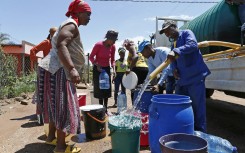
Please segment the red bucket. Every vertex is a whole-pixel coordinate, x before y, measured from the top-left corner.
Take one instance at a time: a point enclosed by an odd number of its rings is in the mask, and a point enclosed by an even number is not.
[[[148,117],[148,113],[141,113],[142,121],[142,127],[140,133],[140,146],[145,147],[149,146],[148,130],[148,120],[149,122]]]
[[[79,93],[77,94],[78,98],[79,107],[87,105],[86,104],[86,93]]]

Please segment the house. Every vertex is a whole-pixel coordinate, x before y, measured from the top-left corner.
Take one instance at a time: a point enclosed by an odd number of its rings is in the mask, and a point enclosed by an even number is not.
[[[16,57],[18,61],[17,66],[17,73],[20,74],[22,73],[20,72],[24,72],[24,74],[28,73],[31,71],[35,70],[37,63],[43,56],[42,50],[36,54],[37,60],[35,61],[31,61],[30,58],[30,52],[31,48],[35,46],[35,45],[29,42],[23,40],[21,44],[2,44],[2,48],[5,54],[10,54]]]

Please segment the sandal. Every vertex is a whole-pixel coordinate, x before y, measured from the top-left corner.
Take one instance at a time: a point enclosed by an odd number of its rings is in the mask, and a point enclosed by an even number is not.
[[[55,149],[54,149],[53,153],[80,153],[81,152],[81,148],[80,148],[73,146],[69,146],[71,145],[67,146],[65,151],[63,152],[55,151]]]
[[[56,146],[57,144],[57,139],[56,138],[51,141],[52,142],[45,141],[45,144]]]

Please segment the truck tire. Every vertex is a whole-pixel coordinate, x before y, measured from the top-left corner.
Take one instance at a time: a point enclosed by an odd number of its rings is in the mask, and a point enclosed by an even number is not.
[[[206,88],[206,98],[210,98],[213,94],[214,93],[214,89],[210,89]]]

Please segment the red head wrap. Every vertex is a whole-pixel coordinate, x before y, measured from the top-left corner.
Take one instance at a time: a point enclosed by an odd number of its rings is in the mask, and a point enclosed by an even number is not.
[[[70,16],[78,23],[78,19],[76,15],[76,14],[81,12],[82,13],[87,12],[91,12],[91,9],[89,5],[87,5],[89,4],[85,2],[80,0],[75,0],[69,5],[68,12],[66,14],[67,17],[71,17]],[[81,2],[82,4],[82,5],[80,4]]]

